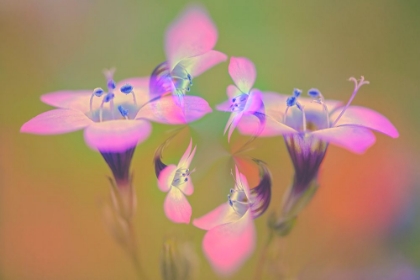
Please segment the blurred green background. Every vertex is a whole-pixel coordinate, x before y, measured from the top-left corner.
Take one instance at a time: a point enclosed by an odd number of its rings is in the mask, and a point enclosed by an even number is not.
[[[419,139],[420,113],[420,2],[415,0],[397,1],[386,0],[366,1],[235,1],[203,1],[219,31],[219,39],[216,48],[230,56],[246,56],[255,63],[258,74],[255,88],[290,94],[293,88],[319,88],[326,98],[347,101],[353,88],[348,77],[364,75],[372,84],[363,88],[353,103],[371,108],[385,114],[399,130],[401,138],[393,139],[378,134],[376,144],[362,156],[330,146],[320,176],[321,188],[301,216],[292,234],[282,242],[282,263],[291,279],[389,279],[369,275],[386,275],[393,279],[420,267]],[[146,76],[164,59],[163,42],[165,30],[190,1],[148,1],[0,0],[0,80],[2,86],[0,108],[0,279],[136,279],[131,263],[106,230],[102,216],[102,202],[107,198],[109,189],[107,177],[111,174],[100,155],[86,146],[81,132],[55,136],[38,136],[19,133],[20,126],[34,116],[51,108],[38,100],[42,94],[62,89],[92,89],[105,84],[101,69],[116,66],[116,81],[133,76]],[[163,242],[169,235],[191,240],[200,261],[200,279],[217,279],[201,250],[201,241],[205,232],[190,225],[179,225],[169,222],[163,214],[164,193],[158,190],[152,164],[153,152],[169,135],[170,126],[154,124],[153,135],[137,148],[133,161],[134,182],[139,200],[136,223],[142,264],[149,279],[159,279],[159,257]],[[196,191],[189,199],[193,209],[193,218],[203,215],[223,202],[233,182],[229,173],[233,163],[225,151],[246,138],[235,133],[230,147],[222,134],[228,114],[215,112],[191,125],[192,136],[199,149],[192,165],[198,169],[192,177]],[[293,170],[281,137],[257,140],[250,154],[267,162],[272,170],[274,181],[272,202],[268,212],[279,211],[282,194],[292,178]],[[225,88],[231,82],[225,62],[195,79],[191,93],[205,97],[212,107],[226,99]],[[256,220],[258,240],[256,252],[231,279],[251,279],[267,232],[267,214]],[[186,133],[165,150],[165,163],[177,163],[189,141]]]

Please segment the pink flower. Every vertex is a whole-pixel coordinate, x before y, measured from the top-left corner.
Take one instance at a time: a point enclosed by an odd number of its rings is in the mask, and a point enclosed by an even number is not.
[[[192,138],[190,144],[177,165],[172,164],[167,166],[159,172],[158,179],[158,186],[161,191],[168,192],[164,204],[164,210],[166,215],[172,222],[179,223],[184,223],[188,224],[190,221],[192,210],[190,204],[184,195],[191,195],[194,190],[190,175],[195,170],[190,171],[189,167],[196,151],[196,145],[192,151]]]
[[[195,5],[188,7],[168,28],[165,35],[165,51],[167,60],[156,67],[151,76],[150,83],[150,91],[151,99],[157,98],[162,95],[170,92],[181,106],[182,104],[184,95],[189,92],[192,85],[192,79],[217,64],[227,59],[226,55],[213,49],[217,41],[218,34],[214,24],[203,7]]]
[[[253,214],[252,207],[254,203],[253,197],[249,190],[246,177],[238,171],[236,166],[236,182],[234,188],[230,190],[228,197],[228,201],[202,217],[194,220],[193,223],[196,227],[207,230],[203,240],[203,249],[206,256],[215,270],[222,275],[228,275],[236,271],[251,255],[255,247],[256,234],[253,219]]]
[[[249,59],[241,57],[231,57],[229,65],[229,73],[236,85],[229,85],[227,88],[227,93],[229,100],[216,106],[217,110],[231,112],[231,114],[225,128],[224,133],[229,129],[228,136],[228,142],[234,130],[244,115],[252,115],[257,117],[259,121],[259,126],[251,134],[258,134],[264,127],[265,120],[264,111],[264,106],[262,98],[262,93],[257,89],[252,89],[256,78],[256,72],[254,64]]]
[[[146,78],[139,78],[129,79],[116,84],[113,79],[113,70],[105,72],[107,83],[107,91],[97,87],[95,90],[65,91],[54,92],[41,96],[41,100],[45,103],[59,108],[45,112],[33,118],[24,124],[21,128],[21,132],[44,135],[53,134],[60,134],[75,131],[80,129],[84,129],[84,137],[87,145],[93,149],[103,152],[121,152],[133,147],[149,137],[151,130],[151,126],[148,121],[141,119],[136,119],[141,106],[139,106],[147,100],[147,88],[148,82]]]
[[[350,105],[361,86],[368,83],[362,76],[360,82],[353,78],[349,79],[354,82],[355,86],[352,96],[346,105],[342,106],[340,101],[326,100],[318,89],[311,89],[307,92],[310,98],[301,98],[301,90],[295,89],[292,97],[288,97],[273,93],[263,93],[263,99],[265,106],[266,124],[260,136],[268,136],[283,135],[294,166],[295,172],[292,184],[285,196],[282,213],[278,222],[272,222],[272,226],[282,235],[288,234],[298,214],[311,199],[318,187],[317,178],[319,168],[324,158],[329,143],[345,148],[356,153],[364,153],[375,141],[375,137],[371,130],[375,130],[395,138],[399,136],[398,131],[386,117],[368,108]],[[239,126],[240,133],[252,134],[257,124],[251,117],[242,121]]]

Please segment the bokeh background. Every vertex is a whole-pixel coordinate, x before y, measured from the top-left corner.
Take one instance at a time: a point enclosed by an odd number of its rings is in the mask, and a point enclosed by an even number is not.
[[[346,80],[350,77],[364,75],[372,84],[363,88],[353,103],[372,108],[386,115],[400,131],[398,140],[377,134],[377,143],[363,155],[355,155],[345,150],[330,146],[320,174],[321,187],[311,203],[302,213],[292,234],[281,242],[282,264],[290,279],[419,279],[420,253],[419,129],[420,125],[420,2],[415,0],[327,1],[203,1],[220,32],[216,49],[232,56],[246,56],[255,62],[258,74],[255,88],[290,94],[293,88],[319,88],[326,98],[347,101],[354,85]],[[19,133],[20,126],[34,116],[51,108],[39,101],[40,95],[62,89],[87,89],[105,85],[102,68],[117,67],[116,80],[134,76],[147,76],[165,57],[163,49],[164,31],[190,1],[145,1],[0,0],[0,79],[1,83],[0,122],[0,279],[135,279],[134,270],[129,260],[107,231],[103,220],[102,203],[108,197],[110,171],[99,154],[86,146],[81,132],[55,136],[38,136]],[[170,135],[171,126],[154,124],[153,135],[137,148],[133,161],[134,183],[139,201],[136,223],[142,264],[149,279],[159,279],[159,258],[164,239],[174,236],[190,241],[199,259],[199,279],[218,279],[201,251],[201,241],[205,232],[190,225],[177,225],[168,221],[163,212],[164,193],[158,190],[152,166],[153,151]],[[190,198],[194,218],[206,213],[224,201],[233,182],[229,173],[233,163],[227,152],[245,138],[235,132],[231,145],[222,134],[228,114],[216,111],[193,124],[165,150],[164,162],[176,163],[188,144],[190,131],[199,148],[193,164],[198,170],[193,176],[196,191]],[[256,140],[249,154],[267,162],[273,174],[273,198],[268,212],[279,211],[282,195],[292,178],[293,170],[281,137]],[[192,93],[206,98],[212,107],[226,99],[225,88],[231,82],[225,62],[194,80]],[[256,252],[231,279],[252,279],[267,231],[267,214],[256,220],[258,240]]]

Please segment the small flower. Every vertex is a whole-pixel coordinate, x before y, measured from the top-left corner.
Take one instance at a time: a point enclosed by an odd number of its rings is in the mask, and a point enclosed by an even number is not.
[[[252,132],[258,135],[264,127],[265,119],[264,114],[264,105],[262,99],[262,93],[257,89],[251,89],[256,79],[256,72],[254,64],[249,59],[241,57],[231,57],[229,65],[229,73],[236,85],[229,85],[227,89],[227,93],[229,100],[216,106],[217,110],[231,112],[231,114],[225,128],[224,133],[229,129],[228,136],[228,142],[234,130],[244,115],[252,115],[257,117],[259,121],[259,128]]]
[[[223,275],[229,275],[238,269],[254,251],[256,235],[253,219],[254,218],[252,209],[254,202],[252,195],[249,190],[246,177],[238,171],[236,166],[236,182],[234,188],[230,190],[228,197],[228,201],[202,217],[194,220],[193,224],[197,227],[207,231],[203,240],[203,249],[213,268],[219,273]]]
[[[153,72],[150,79],[150,93],[151,99],[160,98],[158,97],[168,93],[173,95],[179,105],[183,105],[183,99],[185,94],[191,90],[193,77],[198,76],[206,70],[227,59],[226,55],[213,49],[217,41],[218,34],[214,24],[203,7],[199,6],[189,6],[170,26],[167,30],[165,36],[165,51],[167,60],[156,67]]]
[[[189,167],[196,151],[196,145],[191,152],[192,146],[192,138],[187,149],[177,165],[172,164],[167,166],[159,172],[158,179],[158,186],[161,191],[168,192],[164,204],[164,210],[166,215],[172,222],[179,223],[184,223],[188,224],[190,221],[192,210],[190,204],[184,195],[191,195],[194,190],[190,175],[194,170],[190,171]]]
[[[272,93],[265,93],[263,97],[267,119],[266,126],[259,136],[266,136],[283,135],[295,170],[294,181],[285,197],[281,218],[276,222],[271,221],[271,225],[282,235],[287,234],[292,226],[298,213],[311,199],[318,187],[317,178],[319,168],[324,158],[329,143],[345,148],[356,153],[364,153],[375,141],[375,137],[371,130],[375,130],[395,138],[399,136],[398,132],[388,119],[382,115],[368,108],[350,105],[361,86],[369,83],[362,77],[360,81],[350,78],[355,84],[352,96],[346,105],[342,106],[340,101],[326,100],[318,89],[311,89],[307,92],[310,98],[300,98],[301,90],[295,89],[292,97],[288,97]],[[249,118],[240,123],[239,130],[245,134],[251,134],[256,124]]]

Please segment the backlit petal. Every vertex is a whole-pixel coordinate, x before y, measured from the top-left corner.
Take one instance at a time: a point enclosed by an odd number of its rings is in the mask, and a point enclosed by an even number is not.
[[[320,130],[312,132],[311,131],[311,135],[318,138],[330,143],[347,149],[355,153],[361,154],[365,152],[368,148],[374,144],[376,139],[374,134],[368,129],[362,127],[356,126],[351,126],[343,126],[325,129]]]
[[[226,60],[228,56],[218,51],[211,50],[201,55],[189,58],[183,59],[180,63],[191,75],[193,78],[198,76],[210,68]]]
[[[192,139],[190,139],[190,142],[186,150],[180,160],[178,166],[178,168],[188,168],[189,166],[189,164],[188,163],[192,160],[188,161],[189,156],[190,157],[192,146]]]
[[[244,112],[256,112],[260,111],[263,112],[264,110],[262,98],[262,94],[259,90],[255,89],[252,89],[247,100],[246,104],[244,108]]]
[[[182,192],[176,187],[172,187],[169,191],[165,199],[164,206],[164,210],[167,217],[170,221],[177,223],[184,223],[189,224],[192,212],[192,209],[188,201]]]
[[[158,186],[161,191],[166,192],[170,189],[172,182],[174,178],[177,167],[177,166],[172,164],[170,165],[169,165],[160,172],[158,180]]]
[[[151,120],[159,123],[170,124],[184,124],[192,122],[201,118],[212,111],[206,100],[200,97],[194,96],[184,96],[183,98],[184,108],[180,107],[171,95],[168,95],[148,104],[141,108],[136,117],[137,119],[142,118]]]
[[[216,109],[220,111],[232,112],[231,111],[231,105],[232,103],[230,99],[228,100],[223,102],[223,103],[216,105]]]
[[[256,237],[255,228],[250,211],[247,211],[238,221],[218,226],[208,231],[204,237],[203,242],[203,249],[205,254],[215,271],[223,275],[229,275],[236,271],[250,256],[254,250]]]
[[[122,95],[124,93],[119,92],[120,88],[124,85],[129,84],[133,87],[133,91],[135,95],[138,106],[139,105],[146,103],[149,99],[149,83],[150,77],[133,77],[135,78],[131,78],[125,79],[117,83],[116,88],[116,92],[118,95]],[[129,94],[128,98],[131,98],[131,94]]]
[[[209,230],[217,226],[225,224],[234,222],[240,219],[240,217],[227,202],[222,204],[210,212],[203,216],[199,218],[193,220],[193,225],[204,230]]]
[[[216,28],[209,16],[202,6],[194,5],[188,7],[171,25],[167,30],[165,37],[165,50],[168,62],[171,70],[175,67],[177,63],[186,58],[200,55],[211,50],[215,46],[218,36]]]
[[[140,120],[113,120],[109,121],[94,123],[86,129],[84,135],[86,143],[93,149],[103,152],[122,152],[130,148],[135,147],[138,143],[147,139],[151,132],[151,125],[149,122]]]
[[[249,93],[249,92],[254,84],[256,77],[256,70],[254,65],[249,59],[242,57],[231,57],[229,65],[229,73],[235,83],[240,90],[244,93]]]
[[[264,128],[258,136],[261,137],[270,137],[274,136],[292,134],[297,132],[296,130],[284,124],[279,121],[274,119],[271,117],[267,116],[265,120]],[[241,134],[248,135],[256,135],[260,129],[260,120],[253,115],[244,115],[238,125],[238,130]]]
[[[379,113],[375,111],[368,108],[357,106],[349,106],[341,117],[335,126],[346,125],[355,125],[362,126],[367,128],[372,129],[385,134],[393,138],[396,138],[400,135],[395,127],[386,117]],[[341,112],[341,110],[336,110],[331,116],[331,120],[334,121],[338,116]]]
[[[83,128],[93,123],[86,115],[81,112],[76,110],[60,109],[55,109],[40,114],[30,120],[21,126],[20,131],[25,133],[40,134],[59,134],[66,133],[78,130]]]
[[[188,181],[183,184],[181,184],[178,188],[186,195],[192,195],[194,191],[194,189],[191,178],[190,176],[188,179]]]
[[[54,106],[60,108],[78,110],[84,113],[90,112],[90,98],[93,92],[93,88],[92,90],[83,90],[75,91],[67,90],[54,92],[42,95],[41,97],[41,101],[49,105]]]
[[[233,118],[229,128],[228,135],[228,143],[230,140],[231,136],[233,133],[233,132],[237,126],[239,122],[240,122],[243,115],[243,112],[238,112],[238,114]]]

